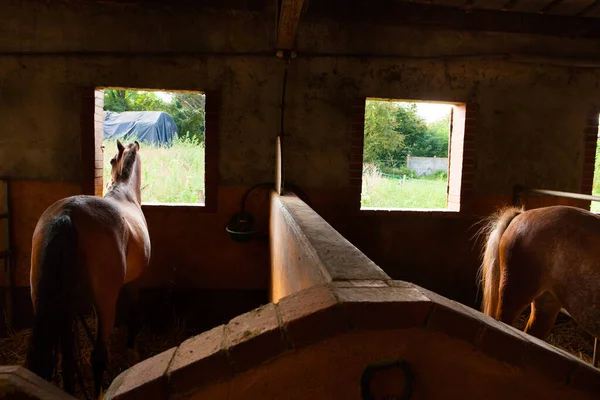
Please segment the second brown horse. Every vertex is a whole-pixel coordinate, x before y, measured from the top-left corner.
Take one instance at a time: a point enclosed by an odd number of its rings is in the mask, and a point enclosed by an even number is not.
[[[506,208],[495,215],[487,226],[487,237],[480,274],[483,291],[483,312],[511,326],[530,304],[531,312],[525,332],[545,340],[552,328],[559,312],[563,309],[586,331],[597,339],[600,338],[600,216],[582,209],[568,206],[552,206],[525,211],[515,208]]]

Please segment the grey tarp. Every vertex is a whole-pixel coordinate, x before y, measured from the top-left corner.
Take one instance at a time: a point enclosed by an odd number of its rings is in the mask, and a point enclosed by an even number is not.
[[[122,141],[129,141],[136,139],[141,142],[150,143],[156,145],[170,145],[175,137],[177,128],[173,118],[167,112],[153,111],[129,111],[120,113],[107,111],[104,120],[104,139],[118,139]]]

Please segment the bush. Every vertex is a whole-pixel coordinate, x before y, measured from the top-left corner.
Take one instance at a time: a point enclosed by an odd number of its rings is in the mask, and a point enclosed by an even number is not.
[[[421,177],[424,179],[435,180],[442,180],[446,181],[448,179],[448,175],[446,171],[441,170],[437,170],[439,171],[435,171],[433,174],[426,176]]]
[[[385,174],[392,175],[397,177],[400,178],[406,175],[407,178],[416,178],[416,175],[414,171],[405,166],[399,166],[401,167],[391,168],[382,168],[381,171]]]

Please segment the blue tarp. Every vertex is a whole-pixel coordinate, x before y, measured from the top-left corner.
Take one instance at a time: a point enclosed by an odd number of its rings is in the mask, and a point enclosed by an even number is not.
[[[155,111],[129,111],[120,113],[107,111],[104,121],[104,139],[118,139],[125,143],[136,139],[139,141],[164,146],[171,144],[176,134],[177,127],[172,116],[165,112]]]

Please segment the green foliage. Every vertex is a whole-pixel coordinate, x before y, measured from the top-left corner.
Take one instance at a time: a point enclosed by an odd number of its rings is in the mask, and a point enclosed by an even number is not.
[[[142,163],[142,198],[144,203],[156,202],[163,203],[199,203],[199,190],[204,190],[205,185],[204,156],[204,147],[199,138],[190,134],[174,138],[173,146],[169,148],[156,147],[142,144],[140,152]],[[111,171],[110,159],[117,153],[116,141],[106,140],[102,143],[105,147],[104,158],[104,184],[105,188],[110,181]]]
[[[407,155],[423,157],[448,157],[450,116],[449,115],[437,121],[426,127],[426,129],[416,132],[407,139]]]
[[[162,111],[170,114],[173,118],[177,127],[178,136],[183,136],[190,135],[197,138],[202,143],[204,139],[205,121],[205,104],[206,98],[204,94],[200,94],[177,92],[171,93],[172,97],[171,102],[166,102],[153,92],[127,90],[107,89],[104,92],[104,110],[116,112],[133,111]]]
[[[395,114],[399,106],[396,103],[375,101],[366,101],[365,118],[364,163],[373,163],[381,168],[387,162],[391,161],[389,167],[398,166],[393,163],[404,146],[402,134],[398,130],[398,122]]]
[[[405,168],[407,156],[434,157],[448,157],[449,129],[449,116],[434,123],[429,126],[417,113],[417,107],[415,103],[402,103],[372,100],[366,101],[365,122],[364,162],[374,164],[384,172],[390,174],[405,174],[406,172],[399,173],[400,169]]]
[[[205,107],[206,97],[202,95],[187,93],[174,93],[172,102],[167,112],[174,118],[178,129],[179,135],[190,135],[203,139],[205,127]]]
[[[600,196],[600,140],[597,141],[597,145],[595,161],[595,165],[593,181],[593,185],[592,194],[595,196]],[[591,206],[590,210],[593,212],[600,212],[600,202],[595,202],[591,202]]]

